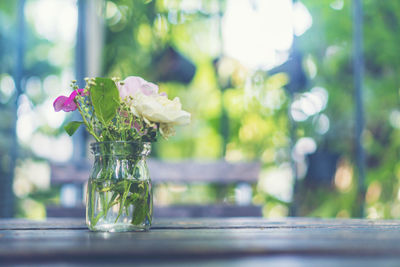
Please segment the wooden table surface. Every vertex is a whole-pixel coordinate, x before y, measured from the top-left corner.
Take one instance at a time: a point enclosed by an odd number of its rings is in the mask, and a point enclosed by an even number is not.
[[[292,218],[273,220],[259,218],[193,219],[160,219],[155,221],[150,232],[108,233],[92,232],[88,231],[82,219],[49,219],[45,221],[31,221],[19,219],[0,219],[0,265],[49,266],[85,266],[94,264],[104,266],[117,265],[130,266],[134,263],[147,266],[248,266],[265,266],[269,264],[279,266],[400,266],[400,221],[380,221],[348,219],[344,220],[328,219]]]

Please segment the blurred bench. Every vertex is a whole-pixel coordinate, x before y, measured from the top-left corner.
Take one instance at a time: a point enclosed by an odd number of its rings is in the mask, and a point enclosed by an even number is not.
[[[252,185],[257,183],[260,170],[260,163],[256,162],[242,163],[229,163],[224,161],[202,162],[191,161],[171,162],[165,162],[152,159],[148,159],[148,165],[151,177],[154,187],[158,184],[214,184],[222,186],[234,185],[241,192],[241,196],[237,199],[235,204],[189,205],[180,205],[158,206],[156,202],[154,208],[154,217],[224,217],[247,216],[262,216],[261,207],[252,205],[251,203],[252,193]],[[85,209],[83,203],[84,189],[90,173],[91,163],[86,162],[77,164],[67,163],[61,164],[51,163],[51,184],[61,186],[60,206],[47,206],[47,217],[83,217],[85,214]]]

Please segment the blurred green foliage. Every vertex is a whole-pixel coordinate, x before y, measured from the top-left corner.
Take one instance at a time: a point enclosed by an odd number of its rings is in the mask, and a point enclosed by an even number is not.
[[[162,91],[166,91],[170,97],[179,96],[185,108],[193,114],[193,122],[190,126],[179,129],[176,137],[166,142],[160,139],[155,148],[157,155],[162,158],[218,158],[223,156],[232,157],[237,160],[248,160],[260,158],[266,147],[285,147],[287,143],[286,95],[282,88],[288,80],[284,74],[268,78],[266,74],[261,72],[254,75],[254,83],[252,89],[245,89],[246,80],[250,74],[247,69],[235,60],[223,57],[222,53],[218,47],[221,42],[221,36],[216,32],[210,32],[210,29],[217,27],[219,22],[218,11],[225,6],[224,1],[202,1],[202,9],[186,10],[179,9],[181,1],[170,2],[160,1],[147,2],[115,0],[106,2],[106,37],[104,53],[104,75],[124,77],[132,74],[142,76],[146,79],[158,82],[160,74],[169,65],[162,65],[160,58],[170,46],[189,61],[196,66],[195,78],[187,85],[171,80],[159,83]],[[263,101],[272,96],[277,100],[275,106],[268,107]],[[229,120],[228,132],[224,138],[224,120]],[[229,65],[230,69],[228,73],[223,68],[222,64]],[[221,114],[226,114],[224,119]]]
[[[2,119],[0,125],[0,180],[3,184],[5,178],[12,176],[13,172],[9,166],[13,166],[11,156],[15,150],[18,157],[16,170],[24,165],[32,160],[40,164],[47,164],[47,160],[34,154],[29,144],[20,143],[18,148],[13,146],[12,138],[16,131],[16,125],[13,120],[21,115],[21,108],[23,101],[32,110],[47,101],[48,93],[40,83],[50,75],[60,75],[62,68],[67,66],[52,64],[49,60],[50,49],[55,46],[54,42],[44,38],[37,33],[31,18],[27,16],[28,12],[24,12],[26,16],[23,27],[24,33],[19,31],[17,17],[17,10],[21,4],[25,4],[25,11],[30,4],[36,2],[32,0],[26,1],[0,1],[0,115]],[[41,218],[45,217],[45,204],[57,202],[59,189],[37,187],[34,182],[24,175],[17,178],[15,174],[13,189],[16,197],[14,210],[16,217]],[[17,43],[21,34],[23,34],[22,45],[24,51],[22,71],[22,96],[17,94],[15,79],[17,68]],[[59,134],[62,129],[53,129],[48,124],[37,127],[37,132],[44,132],[49,135]],[[35,87],[29,91],[26,86],[30,81],[40,85]],[[38,181],[46,177],[35,177]],[[34,125],[40,124],[35,121]],[[43,173],[36,173],[39,176]],[[18,104],[19,108],[14,106]],[[14,115],[17,110],[17,116]]]
[[[364,42],[365,72],[363,93],[364,97],[366,124],[363,143],[366,150],[367,189],[365,215],[371,218],[396,218],[400,217],[399,202],[399,140],[399,119],[397,114],[399,109],[400,67],[400,60],[397,47],[400,38],[397,32],[400,25],[400,3],[396,1],[362,1],[364,12]],[[300,48],[306,58],[316,65],[317,73],[311,80],[312,86],[321,86],[327,89],[329,93],[329,103],[325,112],[331,120],[330,129],[326,135],[317,137],[320,144],[330,151],[339,152],[350,164],[353,170],[352,187],[343,193],[336,186],[336,190],[329,189],[305,190],[308,196],[302,196],[307,200],[304,204],[304,215],[325,216],[354,216],[356,177],[356,172],[354,162],[354,86],[352,64],[352,2],[348,0],[340,1],[331,1],[330,5],[325,2],[313,0],[302,1],[310,12],[313,19],[313,25],[304,35],[299,38]],[[304,135],[314,135],[305,130]]]
[[[149,3],[115,0],[106,2],[106,35],[104,61],[104,75],[122,77],[135,74],[158,83],[161,90],[167,92],[170,97],[180,96],[183,108],[192,113],[192,124],[177,130],[177,135],[169,140],[159,140],[153,147],[152,155],[167,160],[190,158],[203,159],[215,159],[223,157],[230,161],[248,161],[255,160],[262,161],[265,167],[272,166],[289,161],[288,145],[289,141],[287,108],[289,103],[284,88],[288,81],[287,75],[281,74],[270,76],[264,71],[253,72],[234,59],[225,56],[221,50],[222,40],[218,28],[221,23],[219,13],[223,14],[226,1],[201,1],[201,8],[192,8],[182,9],[183,1],[153,1]],[[190,185],[181,193],[171,191],[167,202],[184,203],[222,202],[233,203],[232,189],[224,194],[216,186],[208,185],[207,193],[201,193],[197,190],[204,188]],[[181,61],[188,61],[196,67],[195,75],[189,84],[177,81],[172,77],[163,77],[162,73],[172,65],[185,64]],[[169,48],[173,48],[182,57],[162,60]],[[264,204],[271,198],[260,192],[257,204]],[[160,188],[157,193],[159,198],[168,190]],[[177,75],[187,74],[183,72]]]
[[[290,161],[290,120],[288,114],[291,101],[286,89],[290,77],[283,73],[269,75],[265,70],[251,71],[236,60],[225,56],[221,48],[222,39],[219,33],[219,12],[224,12],[226,1],[208,0],[199,1],[201,8],[181,5],[185,1],[151,1],[107,0],[104,4],[104,27],[105,33],[102,70],[103,76],[117,76],[123,78],[130,75],[136,75],[157,83],[171,97],[180,96],[183,108],[193,114],[192,123],[177,130],[177,135],[169,140],[159,140],[154,146],[153,156],[171,160],[187,158],[206,159],[224,158],[229,161],[260,160],[263,164],[263,170],[253,199],[254,203],[264,205],[265,216],[287,215],[291,202],[263,187],[263,181],[272,170],[285,168]],[[294,138],[310,137],[317,142],[318,149],[339,155],[338,167],[333,182],[328,185],[309,185],[302,179],[293,199],[301,216],[350,217],[355,215],[357,172],[354,162],[354,94],[352,62],[352,0],[321,1],[317,0],[302,0],[311,15],[313,23],[310,29],[296,39],[308,80],[304,93],[309,93],[313,87],[324,87],[328,93],[328,102],[325,109],[295,124]],[[400,56],[398,52],[400,19],[400,2],[364,0],[363,4],[364,12],[364,52],[365,60],[364,97],[366,124],[363,143],[367,153],[366,164],[367,170],[366,215],[371,218],[400,218],[400,166],[398,162],[400,142],[400,114],[399,101],[400,79]],[[26,33],[26,79],[35,76],[42,80],[50,74],[57,74],[71,62],[58,66],[49,63],[47,54],[54,44],[36,34],[31,23],[28,19]],[[3,0],[0,4],[0,80],[5,75],[12,75],[14,68],[14,59],[15,5]],[[166,201],[206,203],[210,201],[225,201],[218,198],[219,188],[199,186],[186,188],[185,194],[181,195],[182,188],[171,188],[180,194],[176,197],[168,196]],[[194,78],[183,81],[167,72],[172,63],[195,67]],[[44,101],[46,93],[43,89],[37,94],[26,92],[34,107]],[[329,130],[325,133],[319,133],[317,122],[321,115],[326,115],[329,120]],[[59,130],[48,126],[39,127],[38,131],[51,135],[60,134]],[[27,147],[19,154],[27,157],[34,156]],[[190,73],[182,71],[179,77],[189,77]],[[176,53],[172,58],[168,58],[171,49]],[[232,195],[233,189],[229,188],[227,194]],[[7,128],[2,121],[0,129]],[[300,97],[302,93],[297,93],[294,98]]]

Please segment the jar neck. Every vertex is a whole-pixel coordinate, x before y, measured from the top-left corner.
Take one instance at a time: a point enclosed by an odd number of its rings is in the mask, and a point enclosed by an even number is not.
[[[90,145],[91,151],[96,158],[101,157],[119,157],[134,158],[138,158],[142,157],[144,158],[148,156],[151,150],[151,143],[147,142],[135,141],[107,141],[103,142],[95,142]]]

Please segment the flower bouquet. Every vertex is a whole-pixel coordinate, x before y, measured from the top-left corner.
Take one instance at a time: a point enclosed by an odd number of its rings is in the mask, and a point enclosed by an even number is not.
[[[150,228],[152,217],[152,197],[151,182],[146,163],[146,159],[150,151],[150,143],[156,141],[159,135],[167,138],[174,134],[174,126],[190,123],[190,114],[182,110],[179,98],[169,99],[165,93],[158,93],[158,86],[139,77],[131,76],[122,81],[118,79],[102,78],[87,78],[85,88],[79,89],[75,80],[71,85],[73,92],[68,96],[58,96],[53,105],[56,112],[61,111],[69,112],[78,110],[83,120],[69,122],[64,128],[70,136],[83,124],[96,141],[90,145],[95,158],[93,167],[89,177],[86,201],[86,222],[90,230],[97,231],[145,231]]]

